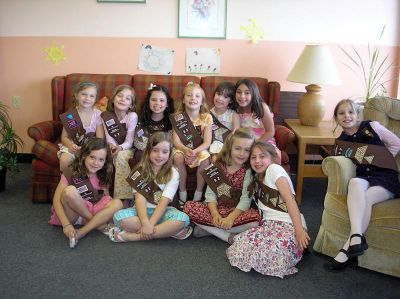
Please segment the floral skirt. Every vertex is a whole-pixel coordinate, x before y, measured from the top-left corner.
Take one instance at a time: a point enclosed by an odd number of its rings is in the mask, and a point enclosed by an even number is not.
[[[187,201],[184,207],[184,211],[189,217],[191,221],[196,223],[210,226],[214,226],[212,222],[212,217],[206,203],[202,202]],[[258,212],[254,209],[250,208],[239,215],[235,220],[233,224],[233,227],[241,225],[252,222],[260,222],[261,218]],[[219,212],[222,217],[226,217],[236,208],[228,208],[223,204],[219,203],[217,206]]]
[[[241,271],[249,272],[252,268],[258,272],[264,275],[276,276],[282,278],[286,275],[294,274],[298,271],[295,265],[301,260],[303,251],[297,246],[297,242],[295,236],[294,227],[291,223],[271,220],[269,221],[263,221],[262,225],[239,234],[234,237],[234,243],[227,250],[227,257],[232,266],[238,267]]]

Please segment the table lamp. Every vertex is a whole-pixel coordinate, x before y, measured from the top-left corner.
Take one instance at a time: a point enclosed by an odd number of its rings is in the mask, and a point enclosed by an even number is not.
[[[287,80],[293,82],[310,84],[305,87],[307,92],[300,98],[297,109],[299,118],[302,125],[311,126],[318,126],[325,114],[325,103],[321,94],[320,95],[321,87],[318,85],[339,85],[341,82],[332,56],[329,47],[325,45],[306,45],[302,53],[288,76]]]

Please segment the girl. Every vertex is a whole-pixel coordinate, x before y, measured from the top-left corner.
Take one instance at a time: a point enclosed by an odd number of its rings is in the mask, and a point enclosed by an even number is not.
[[[295,266],[301,259],[303,250],[307,247],[310,239],[306,231],[304,218],[300,213],[294,197],[295,192],[289,176],[281,166],[272,162],[277,160],[277,155],[273,146],[266,141],[256,141],[252,147],[250,157],[251,167],[255,173],[255,178],[251,187],[264,221],[261,226],[242,233],[234,237],[234,243],[227,251],[227,255],[231,264],[246,272],[253,268],[262,274],[281,277],[298,272]]]
[[[251,146],[255,140],[250,130],[242,128],[229,135],[222,149],[218,155],[215,163],[203,170],[202,174],[208,186],[205,195],[205,203],[195,202],[186,202],[184,210],[189,216],[192,222],[196,224],[194,236],[201,236],[206,231],[231,244],[233,235],[259,225],[260,217],[257,211],[250,208],[251,201],[247,189],[252,177],[250,170],[246,169],[245,165],[248,161]],[[225,186],[226,192],[220,192]]]
[[[210,154],[218,154],[222,148],[225,140],[229,134],[233,131],[233,132],[240,127],[240,123],[238,114],[232,109],[234,103],[235,85],[229,82],[221,82],[217,87],[214,94],[214,107],[210,111],[212,115],[214,123],[212,127],[213,130],[212,143],[210,147]],[[213,158],[214,161],[214,155]]]
[[[76,158],[73,162],[72,167],[65,170],[56,189],[53,200],[53,205],[51,212],[50,224],[63,227],[63,232],[69,240],[69,244],[70,248],[74,248],[79,240],[84,237],[87,233],[96,228],[103,231],[106,229],[106,225],[116,211],[122,208],[122,204],[120,200],[110,198],[108,190],[108,186],[111,182],[112,170],[111,156],[108,145],[103,139],[97,138],[92,138],[84,143]],[[85,223],[80,229],[75,229],[73,225]]]
[[[280,165],[281,153],[279,149],[278,149],[274,138],[275,130],[273,119],[273,115],[268,106],[261,97],[258,87],[251,79],[241,79],[236,83],[235,90],[235,109],[239,115],[240,123],[240,127],[247,127],[252,129],[255,135],[257,140],[267,141],[272,144],[273,144],[278,155]]]
[[[153,133],[159,131],[169,132],[172,133],[172,126],[169,117],[174,111],[173,99],[170,95],[167,88],[163,86],[151,83],[149,88],[146,94],[141,112],[141,118],[135,130],[134,139],[134,146],[135,150],[132,165],[136,165],[140,160],[146,147],[148,140]]]
[[[104,133],[100,116],[101,111],[94,107],[96,100],[98,88],[96,84],[89,82],[81,82],[76,86],[74,94],[74,100],[77,106],[60,115],[60,118],[63,125],[63,128],[61,136],[61,144],[59,144],[60,149],[57,154],[60,160],[60,169],[62,173],[73,162],[76,153],[87,139],[94,136],[101,138],[104,138]]]
[[[202,193],[205,182],[200,172],[209,165],[209,152],[207,151],[211,143],[212,135],[212,127],[213,121],[205,103],[205,95],[203,90],[198,83],[189,82],[184,89],[183,94],[183,99],[181,105],[176,113],[170,117],[173,129],[173,141],[175,149],[174,158],[174,162],[179,171],[180,176],[179,191],[179,203],[182,208],[187,199],[186,182],[187,173],[186,169],[186,165],[192,168],[197,167],[196,177],[197,179],[197,185],[193,200],[200,201],[202,197]]]
[[[133,156],[132,147],[134,131],[138,120],[138,115],[134,112],[134,107],[135,93],[132,87],[127,85],[121,85],[116,87],[111,98],[107,104],[107,110],[100,115],[103,121],[107,143],[109,144],[115,167],[114,192],[114,198],[125,199],[131,198],[131,189],[125,178],[130,174],[130,167],[128,162]]]
[[[356,177],[350,179],[348,187],[347,204],[350,222],[350,235],[343,247],[330,263],[324,266],[330,270],[337,270],[344,269],[349,263],[356,262],[356,257],[363,254],[368,247],[364,234],[367,229],[371,216],[372,205],[392,198],[396,196],[400,195],[400,185],[398,175],[398,171],[394,157],[400,151],[400,138],[384,127],[379,123],[375,121],[365,121],[359,122],[356,105],[353,101],[347,99],[339,101],[334,110],[334,117],[338,125],[342,127],[343,131],[336,141],[334,152],[335,155],[343,155],[351,159],[356,165]]]
[[[140,163],[134,168],[128,179],[133,189],[135,201],[135,207],[122,210],[118,212],[114,215],[114,222],[117,226],[111,229],[109,235],[110,239],[115,242],[120,242],[146,240],[157,238],[173,237],[179,239],[185,239],[190,236],[192,229],[189,225],[189,217],[184,213],[170,206],[177,191],[179,182],[179,175],[176,169],[172,165],[172,145],[169,134],[160,131],[153,134],[150,138]]]

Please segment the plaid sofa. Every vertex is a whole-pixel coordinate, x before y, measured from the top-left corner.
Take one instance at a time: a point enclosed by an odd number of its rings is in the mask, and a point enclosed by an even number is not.
[[[97,98],[110,97],[115,87],[122,84],[132,85],[136,92],[136,103],[139,110],[149,85],[153,83],[166,86],[173,98],[179,101],[184,87],[189,81],[199,83],[205,92],[208,105],[212,108],[213,93],[217,85],[223,81],[235,82],[241,77],[213,76],[200,77],[194,76],[149,75],[145,74],[130,75],[126,74],[93,74],[76,73],[63,76],[56,76],[51,80],[52,100],[52,120],[41,122],[28,127],[28,135],[36,141],[31,152],[36,156],[32,163],[32,183],[31,198],[33,202],[50,202],[60,178],[58,158],[56,154],[58,150],[57,143],[60,141],[62,126],[59,120],[59,115],[69,109],[73,102],[73,94],[74,88],[79,82],[88,81],[96,83],[99,87],[99,94]],[[258,85],[261,95],[266,101],[273,113],[276,121],[279,112],[280,86],[278,82],[269,82],[264,78],[251,78]],[[276,131],[275,136],[278,146],[282,151],[282,165],[289,171],[289,159],[285,151],[286,145],[294,140],[294,134],[285,127],[276,124]]]

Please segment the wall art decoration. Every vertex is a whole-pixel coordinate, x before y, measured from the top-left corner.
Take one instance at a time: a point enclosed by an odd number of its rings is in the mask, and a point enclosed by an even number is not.
[[[197,74],[220,74],[220,63],[221,49],[217,48],[186,48],[186,73]]]
[[[49,47],[44,49],[45,52],[47,53],[46,58],[47,61],[50,61],[54,63],[54,65],[58,65],[60,61],[65,61],[66,59],[66,57],[63,52],[64,46],[62,45],[59,46],[54,43],[51,43],[53,44]]]
[[[205,38],[226,39],[227,4],[227,0],[179,0],[178,35],[179,38]]]
[[[241,26],[240,29],[245,32],[247,36],[250,40],[252,44],[257,44],[259,40],[264,38],[265,36],[265,34],[263,30],[258,24],[257,20],[254,18],[250,18],[249,21],[250,24],[247,26]]]
[[[173,61],[175,50],[171,49],[163,48],[155,46],[148,44],[142,44],[141,49],[139,55],[139,60],[138,69],[161,74],[172,74]]]

